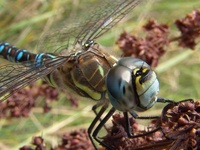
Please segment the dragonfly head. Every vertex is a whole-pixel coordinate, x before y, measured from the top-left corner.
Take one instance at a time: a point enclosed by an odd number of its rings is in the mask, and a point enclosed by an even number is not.
[[[157,100],[157,95],[159,91],[159,83],[156,74],[147,63],[139,59],[130,57],[124,57],[117,62],[113,68],[111,68],[107,75],[106,80],[107,91],[108,93],[109,99],[112,105],[117,109],[121,111],[127,112],[140,111],[144,111],[150,108],[154,105]]]

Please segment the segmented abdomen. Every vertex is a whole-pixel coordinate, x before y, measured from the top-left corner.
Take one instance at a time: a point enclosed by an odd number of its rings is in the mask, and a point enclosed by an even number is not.
[[[35,54],[30,54],[32,53],[27,52],[27,50],[23,49],[19,49],[14,46],[13,46],[6,42],[2,43],[0,43],[0,55],[1,55],[6,59],[11,62],[16,62],[16,63],[25,61],[34,60],[36,56]]]
[[[49,54],[43,53],[35,54],[31,53],[24,49],[20,49],[15,47],[16,46],[13,46],[6,42],[0,42],[0,55],[4,57],[3,58],[8,60],[8,61],[17,63],[22,62],[28,61],[33,62],[38,64],[42,62],[43,57],[49,57],[53,58],[56,56]]]

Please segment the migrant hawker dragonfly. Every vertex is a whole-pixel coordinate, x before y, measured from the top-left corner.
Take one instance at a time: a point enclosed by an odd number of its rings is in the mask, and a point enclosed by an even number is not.
[[[49,33],[45,34],[40,43],[37,50],[42,52],[34,55],[26,50],[17,48],[6,42],[0,42],[0,55],[12,63],[0,67],[0,93],[1,101],[3,101],[15,92],[41,78],[45,78],[52,86],[63,89],[72,89],[80,95],[98,101],[96,105],[94,105],[93,109],[96,114],[96,117],[91,124],[88,130],[89,136],[94,146],[96,147],[92,137],[100,143],[109,149],[112,149],[112,146],[107,145],[100,140],[97,136],[100,130],[115,111],[116,109],[124,112],[125,116],[129,113],[136,118],[138,117],[135,111],[145,111],[154,105],[156,101],[165,102],[168,100],[158,98],[156,96],[159,90],[159,83],[155,73],[148,64],[141,60],[136,58],[128,57],[120,59],[119,61],[106,50],[94,41],[104,34],[120,21],[124,16],[140,3],[144,0],[98,0],[99,8],[90,11],[86,10],[81,16],[87,16],[86,19],[74,20],[74,22],[70,22],[69,25],[65,22],[59,27],[54,29]],[[102,115],[108,107],[109,101],[113,106],[104,119],[101,119]],[[53,49],[56,53],[49,53],[47,52]],[[97,107],[101,107],[102,107],[98,113],[96,111]],[[100,124],[95,128],[96,124],[100,120]],[[130,137],[135,137],[130,133]]]

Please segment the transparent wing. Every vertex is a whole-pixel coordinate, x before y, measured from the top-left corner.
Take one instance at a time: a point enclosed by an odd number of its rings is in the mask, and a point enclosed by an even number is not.
[[[9,64],[2,66],[0,66],[0,102],[4,100],[14,93],[15,92],[43,77],[50,73],[67,61],[67,57],[63,57],[59,56],[61,57],[51,58],[45,58],[43,61],[42,65],[34,62],[24,62],[19,64],[15,63]]]
[[[42,52],[61,52],[62,50],[66,51],[66,49],[73,49],[77,43],[83,44],[89,40],[94,40],[106,32],[111,28],[118,22],[131,10],[139,3],[144,0],[97,0],[96,5],[89,6],[83,9],[85,11],[79,12],[79,16],[65,20],[56,27],[52,29],[49,33],[44,34],[42,38],[39,43],[38,50]],[[24,62],[20,64],[9,64],[4,66],[0,66],[0,96],[1,100],[5,99],[15,92],[33,82],[45,76],[50,73],[56,69],[61,65],[66,62],[69,56],[69,53],[66,54],[67,57],[58,57],[54,58],[44,59],[42,65],[31,62]]]
[[[101,36],[102,35],[110,29],[117,23],[130,11],[143,0],[98,0],[95,5],[89,6],[86,8],[81,12],[79,12],[80,15],[74,18],[63,21],[60,25],[50,31],[50,33],[44,34],[39,44],[38,50],[39,50],[43,52],[49,51],[47,52],[60,52],[60,51],[68,49],[68,50],[73,49],[76,44],[79,43],[83,44],[89,40],[94,40]],[[68,55],[69,53],[65,54]]]

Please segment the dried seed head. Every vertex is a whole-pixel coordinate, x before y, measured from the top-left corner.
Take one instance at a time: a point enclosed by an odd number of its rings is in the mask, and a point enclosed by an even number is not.
[[[191,100],[187,100],[189,101],[184,101],[180,102],[176,105],[172,104],[168,104],[163,110],[162,117],[161,116],[162,124],[162,129],[166,136],[167,137],[176,141],[173,147],[176,147],[188,149],[196,149],[199,145],[196,143],[200,143],[200,142],[199,138],[197,138],[200,131],[200,117],[199,102],[194,102]],[[176,112],[174,113],[171,112]]]
[[[147,36],[143,39],[135,35],[131,35],[126,32],[122,33],[116,43],[117,43],[120,48],[123,52],[124,53],[123,56],[130,56],[142,59],[143,60],[153,67],[157,66],[159,59],[165,52],[164,47],[169,44],[168,35],[169,31],[168,30],[168,26],[166,25],[162,25],[158,24],[155,20],[149,20],[149,21],[144,27],[144,28],[147,32]]]
[[[186,15],[186,17],[182,19],[176,20],[175,25],[176,23],[177,28],[180,30],[181,34],[180,38],[179,43],[180,46],[189,48],[194,49],[196,45],[195,39],[200,37],[200,10],[196,10],[191,13]]]
[[[58,146],[54,148],[54,150],[71,149],[76,150],[85,149],[90,150],[94,150],[94,148],[88,136],[87,131],[86,129],[79,129],[81,130],[77,130],[70,133],[65,133],[62,138],[62,143]]]

